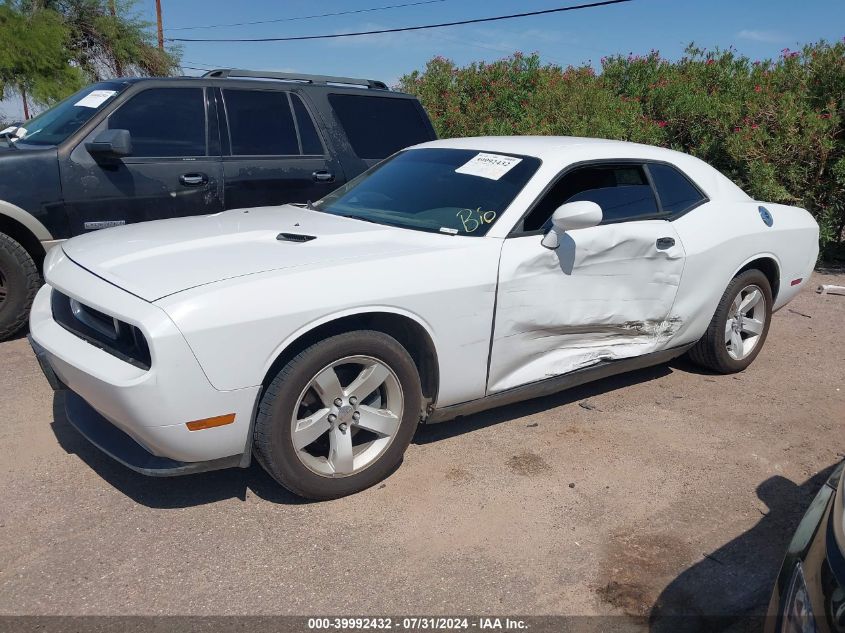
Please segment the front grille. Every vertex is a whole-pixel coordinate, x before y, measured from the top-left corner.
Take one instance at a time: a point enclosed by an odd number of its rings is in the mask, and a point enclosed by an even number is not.
[[[57,323],[70,332],[102,350],[128,363],[145,370],[149,370],[151,366],[151,358],[148,344],[143,334],[138,328],[83,304],[54,289],[51,296],[51,302],[53,318]]]

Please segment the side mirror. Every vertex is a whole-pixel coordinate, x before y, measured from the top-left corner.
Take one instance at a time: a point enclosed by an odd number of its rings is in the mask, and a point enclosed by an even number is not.
[[[109,129],[101,132],[90,142],[86,143],[85,147],[89,154],[96,159],[109,158],[117,158],[131,155],[132,151],[132,145],[130,133],[127,129]]]
[[[553,228],[543,237],[542,246],[553,250],[559,247],[559,234],[568,231],[596,226],[601,223],[603,216],[602,208],[594,202],[588,201],[576,201],[561,205],[552,215],[552,222]]]

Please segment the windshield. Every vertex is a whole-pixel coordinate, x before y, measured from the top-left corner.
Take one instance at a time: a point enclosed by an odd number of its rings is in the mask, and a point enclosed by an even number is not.
[[[14,134],[19,137],[17,144],[48,146],[57,145],[75,132],[120,91],[126,84],[115,82],[101,82],[87,87],[64,100],[55,106],[24,123]]]
[[[484,236],[540,166],[540,160],[533,157],[481,152],[473,150],[429,148],[405,151],[388,159],[316,203],[315,209],[337,215],[406,228],[471,236]]]

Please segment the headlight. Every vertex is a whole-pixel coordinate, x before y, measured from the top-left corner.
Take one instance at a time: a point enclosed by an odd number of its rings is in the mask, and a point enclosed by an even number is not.
[[[53,288],[51,298],[51,303],[53,318],[57,323],[70,332],[106,352],[145,371],[151,369],[151,359],[149,347],[143,334],[139,328],[108,315],[67,296]]]
[[[817,628],[811,605],[809,596],[804,577],[802,566],[798,563],[790,581],[786,598],[781,629],[781,633],[817,633]]]

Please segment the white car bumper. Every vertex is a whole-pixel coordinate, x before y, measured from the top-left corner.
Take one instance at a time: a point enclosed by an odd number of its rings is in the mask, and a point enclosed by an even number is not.
[[[66,405],[68,420],[97,446],[128,466],[145,474],[168,475],[250,463],[248,438],[260,386],[221,392],[211,385],[180,331],[163,310],[100,279],[63,257],[62,261],[54,262],[47,274],[48,284],[41,289],[35,299],[30,318],[31,341],[48,378],[51,371],[55,373],[54,387],[67,388]],[[150,368],[137,366],[87,341],[69,330],[54,318],[52,304],[53,289],[94,309],[138,328],[146,339],[150,354]],[[232,415],[235,421],[226,425],[194,431],[188,430],[187,422]]]

